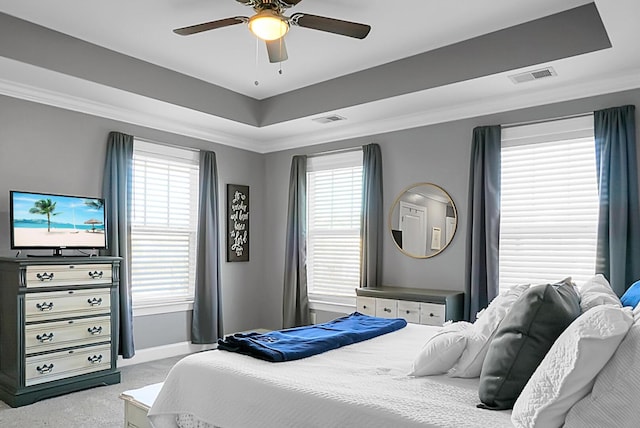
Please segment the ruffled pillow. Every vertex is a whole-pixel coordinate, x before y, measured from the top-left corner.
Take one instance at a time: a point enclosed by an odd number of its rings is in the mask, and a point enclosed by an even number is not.
[[[598,274],[588,280],[583,285],[578,285],[578,289],[580,297],[580,302],[581,312],[584,313],[588,310],[596,306],[606,304],[611,304],[620,307],[622,306],[620,300],[612,289],[606,278],[602,274]]]
[[[478,314],[479,318],[474,323],[471,328],[465,330],[465,334],[467,338],[465,349],[457,362],[447,374],[452,377],[472,378],[479,377],[488,348],[489,343],[499,324],[515,302],[530,286],[530,284],[522,284],[516,286],[494,298],[487,308]]]
[[[446,326],[439,332],[430,338],[420,351],[416,357],[409,375],[414,376],[421,376],[436,375],[446,373],[456,362],[462,353],[465,347],[467,338],[463,332],[472,325],[464,321],[459,321]]]

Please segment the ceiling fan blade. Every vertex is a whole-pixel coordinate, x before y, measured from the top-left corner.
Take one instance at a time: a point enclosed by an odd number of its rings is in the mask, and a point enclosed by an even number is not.
[[[290,24],[298,26],[332,33],[360,39],[364,39],[372,28],[368,25],[341,20],[303,13],[294,13],[289,20]]]
[[[242,17],[238,16],[204,23],[180,28],[172,30],[175,33],[181,35],[189,35],[198,33],[219,28],[238,24],[243,23],[248,21],[248,17]]]
[[[279,0],[280,3],[284,3],[285,4],[289,7],[291,7],[295,6],[303,0]]]
[[[266,45],[270,62],[275,63],[282,62],[288,59],[288,56],[285,43],[284,37],[280,37],[282,38],[271,41],[266,41]]]

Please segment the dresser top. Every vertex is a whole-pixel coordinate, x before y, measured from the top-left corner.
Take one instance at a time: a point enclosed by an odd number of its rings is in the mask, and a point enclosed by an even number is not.
[[[103,256],[64,256],[60,257],[48,256],[22,257],[5,257],[0,257],[0,262],[9,263],[15,263],[35,265],[49,265],[72,264],[90,264],[102,262],[116,262],[121,260],[121,257]]]
[[[464,294],[463,291],[413,288],[382,286],[383,287],[371,288],[356,288],[356,294],[360,296],[406,300],[429,302],[444,302],[449,298],[455,298]]]

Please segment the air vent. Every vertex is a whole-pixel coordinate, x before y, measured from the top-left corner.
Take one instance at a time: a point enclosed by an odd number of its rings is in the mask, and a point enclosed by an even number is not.
[[[532,81],[554,76],[558,76],[555,71],[552,67],[547,67],[547,68],[531,71],[514,75],[510,75],[509,78],[516,84]]]
[[[314,121],[318,123],[325,124],[339,121],[346,120],[346,118],[338,115],[331,115],[323,117],[311,119]]]

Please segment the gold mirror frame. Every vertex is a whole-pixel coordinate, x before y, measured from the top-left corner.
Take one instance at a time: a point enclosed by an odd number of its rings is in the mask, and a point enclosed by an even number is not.
[[[402,190],[396,198],[389,212],[388,221],[388,229],[397,248],[406,255],[415,258],[424,259],[436,256],[449,246],[457,229],[458,219],[457,210],[452,198],[442,187],[432,183],[424,182],[413,184]],[[412,231],[411,235],[414,239],[406,240],[406,232],[403,228]],[[430,213],[433,218],[430,222]],[[401,211],[406,214],[401,215]]]

